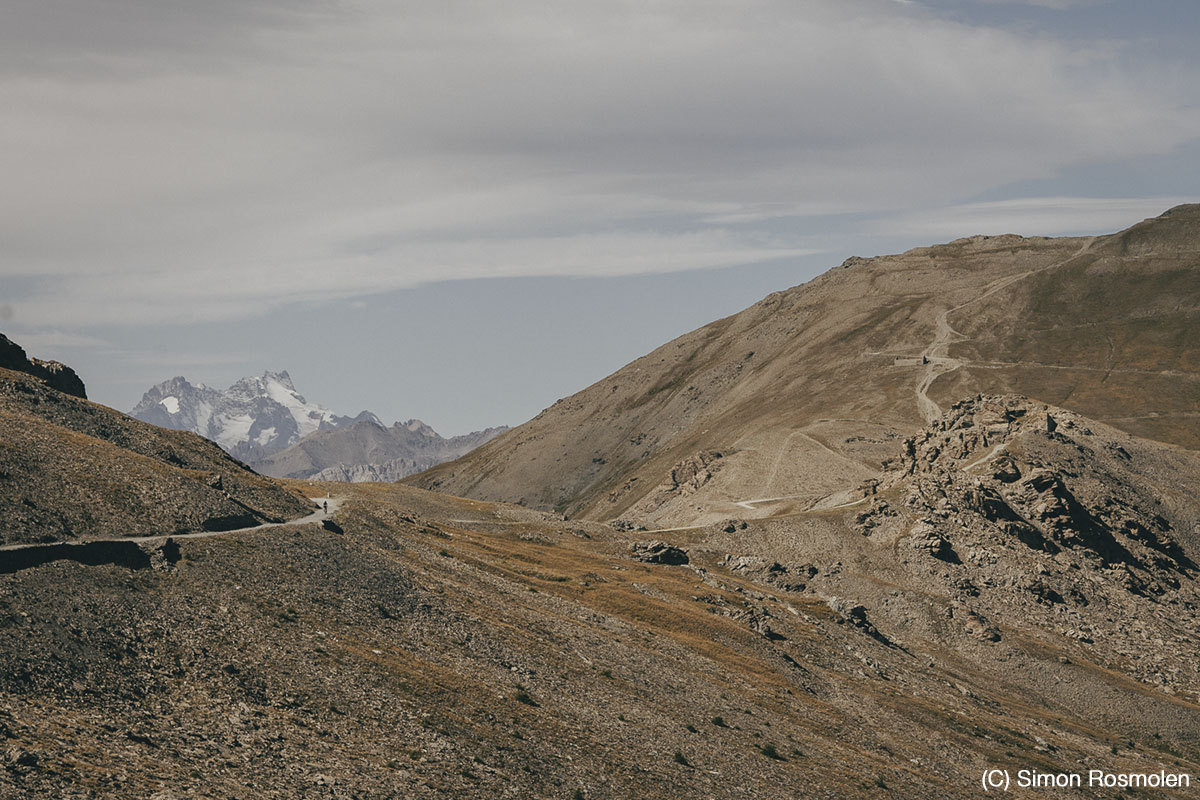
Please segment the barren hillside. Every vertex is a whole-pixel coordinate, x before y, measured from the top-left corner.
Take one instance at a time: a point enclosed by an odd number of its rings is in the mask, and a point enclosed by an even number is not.
[[[1117,234],[1094,238],[975,237],[886,257],[851,260],[806,284],[769,296],[749,309],[678,338],[460,459],[408,479],[413,485],[481,499],[506,501],[594,520],[623,517],[657,526],[700,524],[731,516],[762,517],[806,508],[841,486],[872,477],[905,438],[957,398],[981,392],[1012,391],[1086,413],[1126,430],[1188,448],[1200,447],[1196,424],[1200,410],[1200,206],[1182,206]]]
[[[227,529],[304,516],[311,508],[301,496],[257,475],[210,442],[194,434],[166,430],[130,418],[104,406],[59,391],[46,382],[22,372],[0,369],[0,508],[0,544]]]

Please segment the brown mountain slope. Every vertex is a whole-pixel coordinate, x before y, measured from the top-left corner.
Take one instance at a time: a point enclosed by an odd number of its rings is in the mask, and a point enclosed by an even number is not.
[[[1200,206],[1183,206],[1118,234],[1095,238],[976,237],[875,259],[852,259],[806,284],[770,296],[742,312],[681,336],[468,455],[409,479],[413,485],[481,499],[511,501],[598,520],[626,516],[664,527],[784,513],[812,505],[848,483],[871,478],[904,438],[955,399],[980,392],[1014,391],[1077,409],[1165,442],[1200,448],[1196,423],[1200,403]]]
[[[0,538],[0,544],[58,541],[109,536],[135,536],[204,530],[220,530],[303,516],[311,509],[302,496],[256,474],[205,439],[190,433],[165,430],[130,418],[111,409],[58,391],[39,378],[0,368]]]
[[[959,404],[902,446],[880,482],[840,508],[662,534],[658,545],[595,523],[566,523],[533,511],[383,484],[346,485],[338,536],[309,525],[178,542],[177,557],[130,567],[60,561],[0,575],[0,797],[375,798],[915,798],[978,798],[986,769],[1071,773],[1200,773],[1200,580],[1200,453],[1136,438],[1058,408],[1011,397],[981,397]],[[1014,792],[1015,797],[1189,797],[1194,791],[1091,789]]]

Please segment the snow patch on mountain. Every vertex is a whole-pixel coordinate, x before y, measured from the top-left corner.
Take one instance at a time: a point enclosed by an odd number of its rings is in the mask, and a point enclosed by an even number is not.
[[[240,460],[250,462],[283,450],[316,431],[330,429],[364,419],[379,422],[375,415],[365,411],[353,418],[341,416],[319,405],[308,402],[296,389],[288,373],[267,371],[260,376],[241,379],[225,390],[215,389],[179,376],[152,387],[130,414],[136,418],[167,428],[192,431],[213,441]]]

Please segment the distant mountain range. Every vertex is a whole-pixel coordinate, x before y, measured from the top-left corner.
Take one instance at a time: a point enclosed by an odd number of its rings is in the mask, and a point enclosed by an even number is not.
[[[267,372],[258,377],[244,377],[225,390],[192,383],[180,375],[150,388],[130,414],[135,418],[164,428],[194,432],[220,445],[227,452],[265,474],[272,476],[360,482],[398,479],[462,455],[508,428],[494,428],[446,439],[418,419],[386,427],[376,415],[366,410],[353,417],[342,416],[306,400],[296,389],[287,371]]]
[[[506,431],[507,427],[497,427],[445,439],[423,422],[415,419],[385,427],[376,419],[364,419],[350,425],[315,432],[283,451],[254,463],[254,468],[264,474],[281,477],[350,482],[395,481],[465,454],[494,437]]]

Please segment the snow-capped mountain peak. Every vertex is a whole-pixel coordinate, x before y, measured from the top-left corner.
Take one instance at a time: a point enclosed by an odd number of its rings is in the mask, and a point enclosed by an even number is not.
[[[223,391],[192,383],[179,376],[152,387],[132,412],[132,416],[163,427],[192,431],[213,440],[233,455],[245,461],[255,460],[288,447],[311,433],[366,418],[379,423],[375,415],[365,412],[354,418],[342,417],[319,405],[308,402],[296,389],[287,371],[274,372],[266,371],[261,376],[242,378]]]

